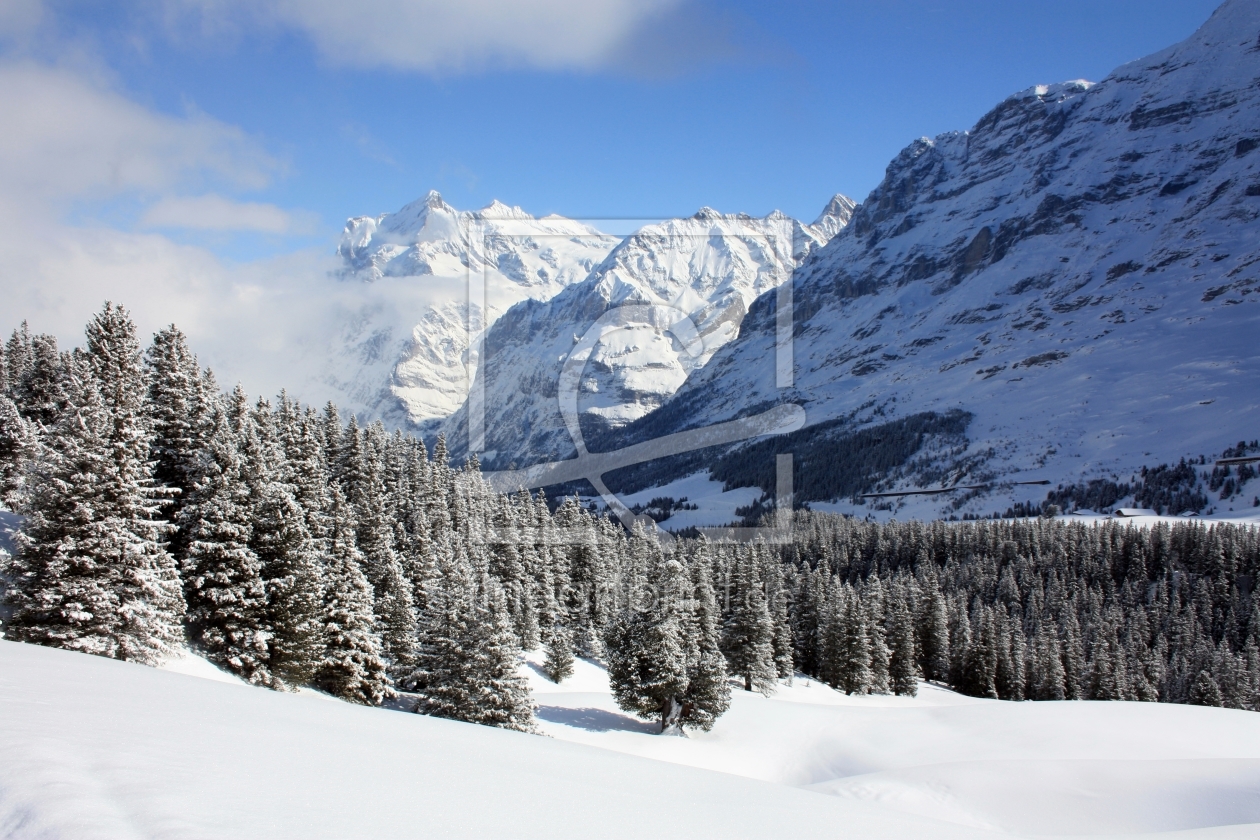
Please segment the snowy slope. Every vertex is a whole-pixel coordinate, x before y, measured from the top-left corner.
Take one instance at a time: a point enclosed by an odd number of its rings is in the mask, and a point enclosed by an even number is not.
[[[463,402],[468,390],[465,366],[468,343],[469,278],[485,283],[484,323],[490,323],[513,304],[525,299],[547,300],[568,285],[583,279],[619,241],[579,222],[555,216],[540,219],[496,201],[477,212],[457,211],[433,191],[394,213],[373,217],[354,217],[347,222],[338,251],[344,282],[372,284],[361,310],[348,319],[342,333],[334,338],[333,360],[324,374],[325,382],[344,394],[342,402],[399,426],[448,416]]]
[[[1260,832],[1260,716],[1246,712],[1160,704],[1092,702],[1003,702],[966,697],[923,683],[917,698],[883,696],[849,697],[800,677],[768,698],[735,690],[731,709],[709,733],[693,733],[689,739],[662,738],[651,733],[657,728],[617,709],[601,667],[579,659],[574,676],[557,686],[540,675],[536,655],[529,673],[544,731],[554,737],[645,757],[746,776],[876,805],[890,813],[925,816],[971,828],[1030,835],[1134,835],[1187,830],[1190,837],[1217,837],[1213,827],[1234,825],[1223,836],[1254,836]]]
[[[1032,88],[1006,99],[970,130],[917,140],[892,160],[884,180],[830,244],[812,253],[794,276],[796,334],[794,387],[776,387],[774,294],[756,300],[737,340],[724,347],[659,410],[627,431],[631,440],[727,420],[785,400],[802,403],[810,426],[846,417],[852,430],[921,412],[960,409],[971,414],[963,451],[948,447],[899,484],[1047,479],[1056,483],[1113,472],[1124,477],[1143,465],[1216,452],[1254,434],[1260,394],[1260,87],[1260,3],[1230,0],[1188,41],[1120,68],[1098,84],[1078,82]],[[965,507],[987,513],[1015,496],[1008,486]],[[945,512],[950,496],[920,502],[920,517]]]
[[[696,370],[736,336],[751,300],[783,283],[797,265],[847,223],[854,205],[848,198],[836,195],[813,224],[803,224],[776,211],[763,218],[722,214],[705,207],[693,216],[645,226],[621,243],[587,278],[548,300],[526,301],[509,311],[488,333],[481,375],[485,396],[486,464],[528,463],[572,454],[573,444],[560,421],[556,390],[561,368],[577,347],[586,354],[578,395],[578,413],[594,432],[620,427],[659,406]],[[467,410],[460,410],[443,427],[458,454],[466,445]]]
[[[224,681],[193,667],[193,676],[0,640],[0,829],[6,838],[349,838],[410,834],[439,837],[832,837],[931,838],[1056,836],[1141,837],[1176,831],[1183,840],[1254,837],[1260,829],[1260,715],[1233,710],[1119,702],[1009,703],[968,698],[925,684],[917,698],[848,697],[800,678],[769,698],[736,690],[731,709],[709,733],[667,739],[614,706],[601,667],[579,659],[574,676],[557,687],[538,674],[536,657],[527,665],[546,738],[341,703],[316,694],[291,695]]]
[[[467,838],[578,838],[834,836],[905,838],[992,836],[938,821],[899,814],[882,807],[731,775],[647,760],[547,738],[196,678],[63,651],[0,641],[0,835],[12,840],[178,838],[284,839],[418,837]]]

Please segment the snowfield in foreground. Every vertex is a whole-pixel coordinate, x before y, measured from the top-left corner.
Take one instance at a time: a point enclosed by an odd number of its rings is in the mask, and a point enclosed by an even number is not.
[[[574,676],[557,686],[535,671],[542,658],[534,658],[530,676],[544,732],[553,736],[640,755],[799,787],[881,807],[889,814],[919,815],[968,827],[1022,835],[1127,835],[1202,829],[1189,836],[1224,837],[1208,827],[1251,824],[1237,836],[1260,837],[1260,715],[1249,712],[1163,704],[1087,701],[1018,703],[972,698],[921,682],[919,697],[846,696],[805,677],[768,698],[733,690],[732,707],[710,733],[694,733],[688,740],[643,734],[657,730],[620,712],[611,698],[602,668],[578,659]]]
[[[736,691],[731,709],[710,733],[666,739],[614,707],[601,668],[580,660],[575,675],[560,686],[548,683],[528,664],[545,738],[335,702],[319,696],[286,694],[0,640],[0,838],[359,838],[404,835],[423,837],[996,837],[1054,835],[1125,837],[1174,831],[1177,838],[1248,839],[1260,835],[1260,714],[1237,711],[1138,703],[1005,703],[963,697],[926,685],[918,698],[848,698],[804,679],[768,698]]]

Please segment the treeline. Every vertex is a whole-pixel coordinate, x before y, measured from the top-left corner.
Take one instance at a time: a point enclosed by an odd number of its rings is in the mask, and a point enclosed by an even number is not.
[[[1044,519],[958,523],[871,523],[811,513],[798,514],[792,544],[780,550],[792,599],[791,617],[797,668],[848,690],[895,690],[896,671],[913,668],[925,677],[971,695],[1014,700],[1082,699],[1163,701],[1260,710],[1260,605],[1253,593],[1260,567],[1260,532],[1256,528],[1192,523],[1137,528],[1112,521],[1092,526]],[[911,651],[910,634],[916,660],[897,664],[897,650]]]
[[[1088,527],[1051,521],[875,524],[798,511],[790,543],[772,546],[679,539],[671,547],[582,508],[578,500],[492,493],[474,461],[452,466],[440,437],[430,451],[417,439],[341,418],[334,405],[317,411],[281,395],[274,404],[220,389],[173,326],[158,333],[144,350],[124,309],[107,305],[88,326],[85,347],[63,353],[52,337],[17,330],[0,353],[0,475],[5,505],[25,515],[15,554],[5,569],[8,638],[153,664],[185,644],[251,683],[282,690],[309,685],[354,702],[376,705],[399,693],[419,712],[523,730],[534,728],[533,702],[520,668],[522,651],[545,649],[544,672],[558,682],[573,672],[575,655],[604,661],[619,705],[672,731],[710,727],[729,705],[732,685],[767,693],[800,672],[849,693],[913,693],[923,677],[974,695],[1013,699],[1139,699],[1258,708],[1260,618],[1251,595],[1260,554],[1256,530],[1191,524],[1140,530],[1110,524]]]

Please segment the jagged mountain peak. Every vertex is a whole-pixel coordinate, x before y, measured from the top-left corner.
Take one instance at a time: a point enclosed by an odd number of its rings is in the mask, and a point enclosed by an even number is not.
[[[518,206],[510,206],[496,199],[474,214],[478,218],[484,220],[533,220],[536,218],[523,210]],[[561,219],[565,218],[553,215],[547,218]]]
[[[825,218],[835,216],[843,216],[850,213],[858,204],[847,196],[837,192],[828,202],[814,223],[816,224]]]
[[[819,234],[825,242],[832,238],[849,223],[857,204],[847,196],[837,193],[832,197],[819,216],[808,226]]]
[[[525,301],[506,313],[487,335],[482,367],[487,415],[485,464],[492,467],[572,454],[573,444],[559,418],[556,388],[560,367],[575,345],[575,338],[598,331],[581,379],[578,408],[582,421],[597,435],[619,427],[653,409],[736,334],[753,298],[783,283],[806,255],[829,238],[828,227],[805,225],[776,210],[760,218],[741,213],[723,214],[706,206],[690,217],[653,222],[625,238],[585,280],[569,287],[549,301]],[[466,452],[467,407],[442,425],[455,455]],[[844,226],[853,202],[839,195],[822,217],[836,230]],[[695,341],[681,339],[679,329],[694,335]]]
[[[406,205],[394,213],[379,217],[378,227],[400,234],[406,233],[411,234],[417,233],[425,227],[433,216],[456,217],[459,212],[445,201],[437,190],[430,190],[425,196]]]
[[[444,417],[458,408],[467,393],[466,355],[469,341],[468,282],[471,270],[485,285],[485,310],[478,313],[487,325],[521,299],[547,299],[586,276],[620,240],[584,224],[556,216],[539,221],[518,207],[495,201],[478,211],[460,211],[447,204],[436,190],[392,213],[348,219],[338,252],[342,259],[341,274],[345,279],[367,281],[377,288],[365,297],[364,309],[350,319],[336,341],[336,357],[324,380],[344,392],[343,403],[366,416],[382,417],[392,424],[413,426]],[[508,223],[521,221],[534,223],[523,227]]]

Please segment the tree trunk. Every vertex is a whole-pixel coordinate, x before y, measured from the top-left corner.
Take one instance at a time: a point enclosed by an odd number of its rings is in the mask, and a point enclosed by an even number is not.
[[[745,690],[749,692],[753,691],[752,684],[751,673],[747,673],[744,678],[745,686]]]
[[[671,696],[662,705],[662,729],[661,734],[686,737],[682,727],[682,716],[683,706],[679,699]]]

